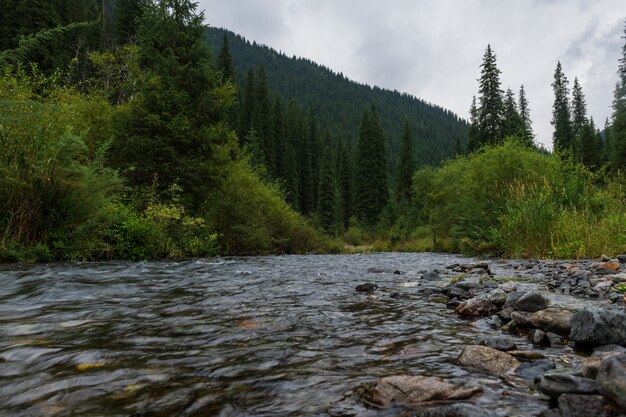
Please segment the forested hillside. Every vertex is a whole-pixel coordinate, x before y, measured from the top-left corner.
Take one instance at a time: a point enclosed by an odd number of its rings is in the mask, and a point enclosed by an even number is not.
[[[375,104],[387,142],[387,150],[389,154],[389,164],[392,174],[398,162],[404,117],[408,119],[414,140],[414,149],[417,166],[435,165],[454,155],[458,140],[462,146],[467,140],[467,123],[452,112],[426,102],[407,94],[357,83],[307,59],[286,56],[269,47],[250,42],[227,30],[209,27],[208,35],[215,57],[219,52],[226,34],[235,69],[235,81],[240,91],[244,91],[246,78],[249,70],[256,72],[263,66],[269,91],[277,93],[284,102],[292,101],[301,108],[311,110],[322,128],[328,130],[331,137],[338,139],[354,148],[357,142],[359,128],[365,107],[371,104]]]

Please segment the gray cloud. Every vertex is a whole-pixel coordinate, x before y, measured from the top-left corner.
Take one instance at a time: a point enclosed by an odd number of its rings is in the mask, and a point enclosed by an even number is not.
[[[291,55],[306,57],[360,82],[410,93],[467,117],[472,95],[476,94],[480,72],[479,68],[486,45],[490,42],[497,54],[504,88],[510,87],[516,92],[523,83],[529,98],[534,125],[539,141],[550,146],[552,131],[550,124],[552,101],[551,83],[556,62],[561,59],[568,78],[580,77],[590,113],[599,125],[610,115],[613,88],[616,81],[617,60],[621,54],[623,21],[626,16],[626,3],[622,0],[511,0],[504,2],[500,0],[387,0],[199,0],[209,24],[226,28]]]

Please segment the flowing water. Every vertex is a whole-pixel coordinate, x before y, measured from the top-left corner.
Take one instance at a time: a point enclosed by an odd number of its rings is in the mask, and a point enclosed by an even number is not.
[[[474,262],[472,258],[435,254],[376,254],[368,255],[322,255],[212,259],[182,262],[164,262],[28,265],[0,265],[0,416],[391,416],[409,414],[401,407],[380,410],[368,407],[358,398],[359,386],[385,376],[399,374],[438,376],[452,382],[471,382],[482,386],[484,393],[472,402],[503,415],[535,415],[548,404],[521,382],[504,379],[455,364],[455,359],[466,344],[476,344],[480,338],[500,333],[458,318],[443,305],[420,295],[419,271],[441,270],[454,262]],[[498,276],[523,276],[515,262],[494,262],[491,270]],[[374,298],[354,291],[355,285],[370,281],[381,286]],[[563,358],[563,350],[545,350],[546,355]],[[531,348],[522,337],[512,337],[521,348]],[[576,361],[578,357],[566,349],[565,361]],[[393,291],[408,295],[401,300],[389,297]],[[573,303],[571,297],[555,301]]]

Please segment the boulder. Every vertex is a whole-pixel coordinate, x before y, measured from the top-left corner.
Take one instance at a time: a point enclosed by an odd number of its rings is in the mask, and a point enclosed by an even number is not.
[[[510,340],[503,338],[492,337],[494,338],[488,338],[480,340],[479,345],[484,346],[504,352],[509,351],[517,350],[517,345]]]
[[[430,377],[403,375],[394,375],[383,378],[372,384],[365,390],[363,398],[369,404],[378,407],[385,407],[391,404],[396,404],[413,405],[425,402],[437,400],[462,400],[467,399],[481,392],[480,388],[473,386],[464,386],[450,383],[436,377]]]
[[[558,407],[561,417],[590,417],[592,416],[599,417],[609,416],[604,411],[604,400],[602,396],[596,395],[563,394],[558,399]]]
[[[475,345],[470,345],[465,348],[458,358],[458,363],[466,366],[470,366],[500,375],[510,372],[517,368],[520,364],[520,362],[512,356],[508,354],[485,346]]]
[[[617,256],[617,260],[618,260],[620,264],[626,264],[626,254],[622,254]]]
[[[572,317],[571,322],[570,339],[578,344],[595,346],[613,344],[626,345],[626,314],[614,311],[594,308],[577,312]]]
[[[441,279],[440,275],[436,272],[435,271],[431,271],[421,276],[422,279],[428,281],[438,281]]]
[[[612,262],[608,261],[610,262],[601,262],[594,264],[595,267],[615,272],[619,270],[620,268],[620,262]]]
[[[597,394],[598,390],[595,381],[570,373],[562,372],[551,372],[545,374],[539,378],[537,385],[538,390],[549,397],[555,398],[563,394],[581,394],[586,395]]]
[[[486,300],[478,298],[473,298],[463,302],[455,309],[455,313],[462,316],[479,317],[483,317],[492,315],[498,311],[498,307]]]
[[[548,303],[541,293],[534,291],[526,293],[520,297],[517,301],[514,306],[514,310],[518,311],[531,312],[535,312],[548,308]]]
[[[487,329],[498,329],[502,327],[503,323],[499,316],[493,315],[488,317],[478,320],[473,323],[474,327],[478,328]]]
[[[497,306],[500,307],[504,305],[507,299],[507,293],[504,291],[500,289],[495,289],[486,294],[484,298],[488,301]]]
[[[480,407],[468,404],[463,404],[462,403],[441,407],[424,410],[416,414],[416,417],[498,417],[498,414]]]
[[[540,329],[546,332],[553,332],[562,335],[569,335],[571,329],[570,325],[570,321],[574,313],[572,311],[556,307],[550,307],[533,313],[531,317],[531,322],[532,326]]]
[[[565,343],[564,339],[560,336],[556,334],[551,332],[547,332],[545,335],[547,343],[551,346],[555,346],[564,345]]]
[[[546,333],[541,330],[537,329],[531,329],[529,332],[527,337],[529,342],[533,344],[534,345],[539,345],[546,344],[547,342]]]
[[[612,282],[616,284],[626,282],[626,272],[623,272],[612,275],[611,278]]]
[[[532,313],[528,312],[518,311],[513,311],[511,314],[511,319],[519,325],[519,326],[524,327],[530,327],[532,324],[531,320],[532,318]]]
[[[517,302],[525,293],[521,291],[516,291],[508,293],[506,303],[502,306],[506,309],[509,308],[512,310]]]
[[[514,373],[522,378],[527,381],[532,382],[538,377],[542,375],[551,370],[555,369],[555,364],[552,360],[548,359],[542,359],[531,362],[526,362],[521,364],[514,372]]]
[[[601,393],[620,407],[622,412],[626,412],[626,352],[621,354],[610,356],[602,360],[602,362],[598,370],[597,375],[596,382]]]
[[[447,293],[448,297],[452,298],[456,298],[460,300],[465,300],[469,298],[470,298],[469,292],[457,286],[454,286],[449,289]]]
[[[359,292],[363,292],[370,293],[375,291],[378,287],[376,284],[369,283],[365,283],[363,284],[358,285],[355,287],[355,291]]]
[[[517,284],[511,281],[507,281],[499,285],[499,288],[507,293],[515,292],[517,289]]]

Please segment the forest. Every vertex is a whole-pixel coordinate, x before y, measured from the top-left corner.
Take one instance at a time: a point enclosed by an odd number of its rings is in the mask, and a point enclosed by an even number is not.
[[[0,28],[0,262],[85,261],[119,259],[135,260],[237,255],[382,251],[449,251],[512,257],[576,258],[626,251],[626,44],[619,64],[612,118],[600,130],[588,116],[582,86],[576,77],[572,89],[560,63],[554,73],[553,153],[536,146],[524,86],[517,93],[502,90],[495,52],[488,45],[483,58],[477,96],[473,100],[468,123],[449,111],[402,93],[359,84],[303,58],[290,58],[221,29],[207,28],[196,4],[188,0],[84,0],[43,2],[8,0]]]

